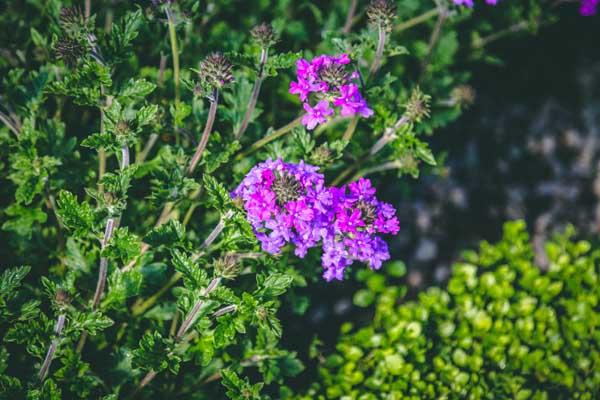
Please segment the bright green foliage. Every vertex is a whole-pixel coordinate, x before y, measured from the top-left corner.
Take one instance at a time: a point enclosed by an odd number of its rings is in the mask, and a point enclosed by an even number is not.
[[[320,279],[321,265],[314,253],[301,260],[286,249],[276,258],[262,253],[243,211],[229,196],[252,166],[268,157],[281,157],[290,162],[305,161],[319,166],[329,182],[367,175],[377,184],[378,174],[413,175],[440,164],[425,136],[455,120],[466,107],[453,93],[469,80],[464,60],[490,60],[484,44],[494,32],[522,21],[532,30],[551,16],[549,5],[542,10],[535,0],[502,2],[502,12],[489,18],[471,18],[471,10],[453,8],[434,42],[437,8],[447,1],[397,0],[398,16],[386,42],[380,69],[369,77],[379,35],[367,25],[364,9],[367,0],[360,0],[348,32],[343,31],[351,2],[314,0],[178,1],[109,1],[15,0],[1,2],[0,25],[0,255],[3,267],[0,289],[0,399],[114,399],[131,398],[240,399],[276,397],[283,382],[305,368],[295,352],[284,349],[279,340],[287,333],[279,319],[283,303],[299,315],[308,309],[311,297],[293,292]],[[348,52],[363,78],[361,91],[375,112],[371,119],[358,118],[355,133],[345,135],[353,120],[339,117],[312,132],[296,126],[265,145],[261,140],[297,119],[303,108],[289,90],[297,59]],[[213,94],[196,72],[200,61],[213,52],[221,52],[232,61],[234,82],[219,92],[214,124],[196,169],[189,163],[206,127]],[[267,64],[260,66],[261,50],[249,31],[260,22],[270,22],[279,40],[268,50]],[[356,294],[355,304],[365,307],[375,302],[376,293],[387,292],[384,277],[366,271],[360,275],[369,288]],[[413,117],[396,130],[376,155],[368,151],[406,114]],[[262,86],[245,132],[238,136],[259,76]],[[395,373],[403,372],[399,354],[391,353],[385,364]],[[402,276],[402,263],[389,263],[388,274]],[[49,350],[54,350],[46,376],[39,377]],[[477,329],[487,330],[490,320],[481,313]],[[355,345],[352,357],[367,352]],[[416,324],[410,330],[419,337]]]
[[[455,265],[447,289],[432,288],[422,293],[413,301],[400,301],[403,290],[395,286],[382,287],[372,281],[376,274],[366,279],[368,288],[354,298],[361,306],[376,296],[376,311],[372,324],[350,333],[350,326],[345,327],[336,352],[328,357],[320,367],[322,386],[312,391],[323,394],[316,398],[373,399],[596,399],[600,386],[600,313],[598,306],[600,295],[600,250],[591,251],[590,242],[574,240],[572,227],[545,245],[550,262],[548,271],[541,271],[533,262],[533,251],[523,222],[518,221],[505,224],[503,240],[495,244],[482,243],[478,252],[470,251],[464,254],[464,261]],[[315,398],[313,392],[304,398]]]

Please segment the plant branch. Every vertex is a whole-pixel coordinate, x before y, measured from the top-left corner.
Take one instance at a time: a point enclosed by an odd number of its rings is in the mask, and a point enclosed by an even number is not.
[[[354,20],[354,16],[356,11],[358,1],[356,0],[352,0],[347,13],[346,21],[342,30],[342,33],[346,34],[350,33]]]
[[[66,314],[61,313],[58,317],[54,330],[55,337],[52,341],[38,375],[40,381],[43,382],[47,375],[53,359],[59,344],[62,333],[66,320]]]
[[[132,315],[135,317],[142,314],[156,303],[157,300],[182,278],[182,273],[177,272],[172,275],[168,282],[164,285],[153,295],[142,302],[136,302],[132,307]],[[192,256],[192,261],[196,261],[204,254],[204,250],[208,249],[224,229],[226,221],[233,216],[233,211],[230,210],[225,213],[218,223],[201,245],[199,251]]]
[[[434,49],[439,39],[441,33],[442,27],[448,15],[448,11],[445,5],[439,5],[438,19],[430,37],[427,54],[421,66],[421,74],[419,80],[420,82],[425,75],[432,58]]]
[[[399,32],[409,29],[426,21],[438,15],[440,11],[438,7],[430,10],[418,16],[401,23],[395,26],[394,31]]]
[[[10,116],[0,111],[0,121],[1,121],[18,137],[20,133],[19,128],[18,130],[17,125]]]
[[[239,160],[261,148],[272,141],[284,135],[292,130],[296,127],[300,125],[302,120],[303,116],[300,116],[284,126],[274,131],[270,134],[264,137],[251,145],[249,149],[241,153],[236,156],[236,160]]]
[[[238,131],[234,137],[239,140],[248,127],[251,118],[256,106],[257,101],[264,78],[264,68],[266,64],[268,57],[268,48],[261,48],[261,54],[259,68],[259,72],[256,80],[254,84],[252,92],[243,121]]]
[[[378,30],[378,42],[375,57],[371,66],[369,74],[369,79],[372,79],[379,68],[380,68],[386,41],[386,32],[384,28],[380,26]]]
[[[177,107],[179,103],[180,99],[180,74],[179,55],[176,32],[175,26],[175,22],[169,5],[167,5],[165,9],[168,25],[169,36],[172,53],[173,63],[173,79],[175,95],[175,106]],[[180,140],[180,135],[178,130],[176,128],[175,133],[176,143],[179,144]]]
[[[217,111],[218,103],[218,98],[219,94],[217,88],[213,89],[210,107],[206,124],[201,139],[191,160],[187,171],[188,175],[192,174],[197,166],[207,145],[209,138],[215,119]]]

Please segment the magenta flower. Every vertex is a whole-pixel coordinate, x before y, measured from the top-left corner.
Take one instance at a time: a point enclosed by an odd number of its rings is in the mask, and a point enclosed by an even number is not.
[[[379,234],[398,234],[399,224],[394,207],[377,199],[375,190],[368,179],[361,179],[346,186],[326,188],[323,175],[317,173],[318,168],[303,163],[297,164],[268,160],[254,167],[232,193],[232,197],[241,200],[246,211],[248,219],[263,250],[275,255],[287,244],[292,244],[296,255],[303,258],[309,249],[321,244],[322,252],[323,277],[328,281],[343,279],[345,269],[355,261],[365,262],[371,269],[379,269],[384,261],[390,258],[388,246]]]
[[[310,130],[314,129],[317,125],[323,123],[327,121],[327,117],[334,114],[334,110],[330,106],[328,100],[321,100],[313,109],[308,103],[304,103],[303,107],[307,113],[303,116],[302,120],[302,124],[306,126]]]
[[[582,16],[592,16],[596,14],[597,12],[598,7],[600,3],[600,0],[581,0],[580,7],[579,11]]]
[[[369,108],[364,98],[362,97],[356,84],[348,84],[340,87],[340,97],[336,98],[333,103],[337,107],[341,107],[340,114],[343,116],[351,116],[357,114],[367,118],[373,115],[373,110]]]
[[[232,193],[232,198],[242,200],[247,217],[264,251],[273,254],[277,254],[285,244],[291,242],[302,249],[297,255],[303,256],[309,248],[314,247],[320,240],[322,225],[326,219],[322,216],[328,208],[322,201],[328,197],[323,195],[326,190],[323,175],[317,173],[319,168],[302,163],[297,164],[287,163],[280,160],[269,160],[255,166]]]
[[[390,258],[386,242],[378,234],[397,234],[399,230],[399,224],[394,207],[389,204],[379,201],[375,196],[375,190],[368,179],[363,178],[340,188],[331,188],[333,200],[333,214],[328,214],[332,219],[330,223],[326,224],[327,230],[323,240],[323,251],[322,262],[325,269],[324,276],[325,280],[342,279],[344,269],[355,261],[365,262],[373,269],[379,269],[384,261]]]
[[[359,78],[357,71],[348,71],[347,67],[352,61],[346,53],[337,56],[321,55],[310,61],[303,59],[297,61],[297,80],[290,83],[289,92],[298,96],[303,103],[303,106],[307,113],[302,120],[307,129],[312,130],[318,125],[326,122],[329,116],[333,115],[336,111],[330,108],[330,103],[339,108],[342,116],[360,115],[367,118],[373,115],[373,111],[368,106],[366,101],[360,93],[357,85],[353,81]],[[317,106],[311,106],[311,94],[316,94]]]
[[[453,0],[453,4],[460,6],[465,6],[471,8],[475,5],[473,0]],[[497,4],[499,0],[485,0],[486,4],[491,5],[497,5]]]

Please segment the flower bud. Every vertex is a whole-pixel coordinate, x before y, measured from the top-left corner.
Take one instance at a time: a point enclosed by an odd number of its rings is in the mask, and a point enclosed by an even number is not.
[[[203,60],[200,65],[200,78],[210,86],[217,89],[221,88],[228,84],[233,82],[234,78],[232,74],[232,69],[233,67],[231,63],[225,56],[220,53],[213,53]]]
[[[420,122],[424,118],[429,116],[430,106],[430,102],[431,96],[424,94],[418,86],[412,92],[410,97],[408,101],[405,105],[405,111],[404,116],[411,122]]]
[[[372,0],[367,9],[367,15],[369,24],[379,28],[388,32],[392,31],[393,22],[396,17],[396,6],[391,0]]]
[[[261,23],[253,28],[250,32],[255,42],[262,48],[267,49],[271,47],[278,42],[278,38],[272,27],[270,23]]]
[[[461,107],[467,108],[475,102],[476,94],[475,90],[471,86],[467,85],[459,85],[453,89],[451,93],[451,97],[453,102]]]
[[[54,47],[54,52],[57,58],[62,59],[68,66],[72,67],[76,65],[82,57],[86,54],[87,50],[86,46],[79,41],[70,38],[66,36],[62,36],[56,43]]]

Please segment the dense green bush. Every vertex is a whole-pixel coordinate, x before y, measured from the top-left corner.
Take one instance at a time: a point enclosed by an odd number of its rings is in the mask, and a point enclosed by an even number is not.
[[[329,183],[343,183],[368,174],[377,184],[379,174],[417,176],[425,168],[436,171],[442,160],[429,148],[428,135],[455,120],[474,98],[468,85],[471,62],[496,61],[486,45],[512,32],[532,31],[553,19],[549,1],[506,1],[487,15],[456,6],[450,1],[397,0],[385,20],[366,13],[368,2],[231,0],[211,1],[85,1],[80,9],[73,2],[56,0],[0,1],[0,256],[4,270],[0,284],[0,398],[190,398],[257,398],[277,394],[281,384],[304,369],[295,352],[281,348],[282,327],[277,314],[283,300],[298,314],[306,310],[311,299],[292,291],[321,278],[320,255],[312,251],[302,261],[286,248],[278,258],[263,254],[241,208],[229,196],[251,167],[269,157],[318,165]],[[371,118],[333,118],[311,133],[299,125],[303,105],[289,91],[297,59],[347,52],[361,80],[361,91],[374,112]],[[270,21],[274,31],[261,37],[253,27]]]
[[[324,359],[320,369],[322,385],[303,398],[384,399],[597,399],[600,392],[600,251],[591,249],[590,242],[573,240],[572,228],[545,245],[550,262],[548,271],[541,271],[533,262],[533,252],[523,222],[510,222],[505,225],[504,238],[496,244],[482,243],[478,252],[472,251],[464,253],[464,261],[456,264],[447,289],[433,288],[419,294],[417,300],[401,302],[403,288],[382,286],[380,278],[367,277],[368,286],[355,299],[360,305],[377,291],[376,311],[372,324],[354,331],[347,326],[334,354]]]

